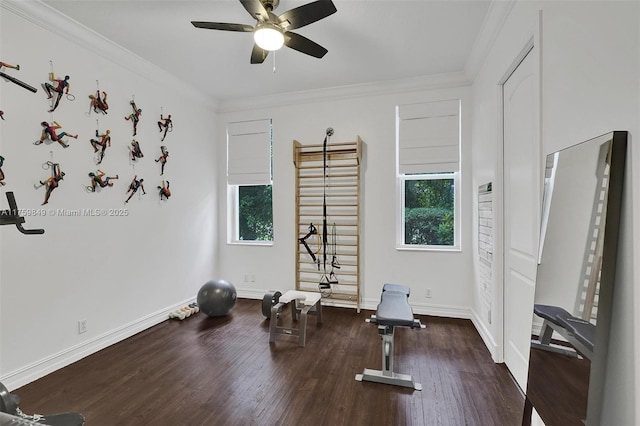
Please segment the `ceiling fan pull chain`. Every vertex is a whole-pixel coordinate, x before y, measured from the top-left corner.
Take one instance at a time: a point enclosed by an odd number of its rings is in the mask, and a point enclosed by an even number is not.
[[[276,53],[274,50],[273,55],[273,69],[272,71],[275,75],[276,71]]]

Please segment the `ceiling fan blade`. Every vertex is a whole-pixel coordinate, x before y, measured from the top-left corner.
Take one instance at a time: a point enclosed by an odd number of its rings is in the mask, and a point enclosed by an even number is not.
[[[264,22],[264,21],[268,21],[269,17],[268,12],[260,1],[261,0],[239,0],[244,7],[254,19]]]
[[[285,12],[278,17],[281,26],[286,30],[293,30],[310,24],[326,17],[338,11],[331,0],[319,0],[298,7]]]
[[[306,54],[317,58],[321,58],[328,52],[325,48],[305,37],[295,33],[288,31],[284,33],[285,37],[284,44],[290,48]]]
[[[263,63],[269,53],[270,52],[261,48],[256,44],[255,43],[251,54],[251,64],[258,64]]]
[[[191,21],[191,22],[195,27],[199,28],[217,30],[233,31],[244,32],[254,32],[254,27],[250,25],[245,24],[223,23],[213,22]]]

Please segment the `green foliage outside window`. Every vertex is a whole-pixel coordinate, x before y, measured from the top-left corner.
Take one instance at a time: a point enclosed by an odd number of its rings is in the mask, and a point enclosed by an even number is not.
[[[404,243],[410,245],[449,246],[454,246],[454,179],[425,179],[421,180],[405,180],[405,204],[404,214],[405,228]]]
[[[239,232],[238,239],[248,241],[273,241],[273,220],[272,197],[272,185],[259,185],[255,186],[238,186],[238,209]]]

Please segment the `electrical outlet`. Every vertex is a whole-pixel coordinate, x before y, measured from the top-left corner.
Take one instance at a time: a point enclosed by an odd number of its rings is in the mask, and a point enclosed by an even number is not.
[[[87,332],[88,328],[86,319],[81,319],[83,320],[78,320],[78,334],[81,334]]]
[[[249,274],[246,274],[245,272],[244,277],[244,282],[248,282],[249,278]]]
[[[431,298],[432,296],[432,290],[431,288],[427,288],[425,292],[425,297],[427,298]]]
[[[255,274],[250,274],[250,280],[251,282],[255,282],[256,278],[255,279]]]

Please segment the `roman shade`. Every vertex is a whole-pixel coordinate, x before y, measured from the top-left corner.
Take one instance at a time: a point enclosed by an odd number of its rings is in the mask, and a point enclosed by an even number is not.
[[[227,128],[227,184],[232,185],[267,185],[272,183],[271,163],[271,119],[228,123]]]
[[[404,174],[455,172],[459,171],[460,165],[460,102],[458,99],[397,106],[398,140],[398,173]]]

